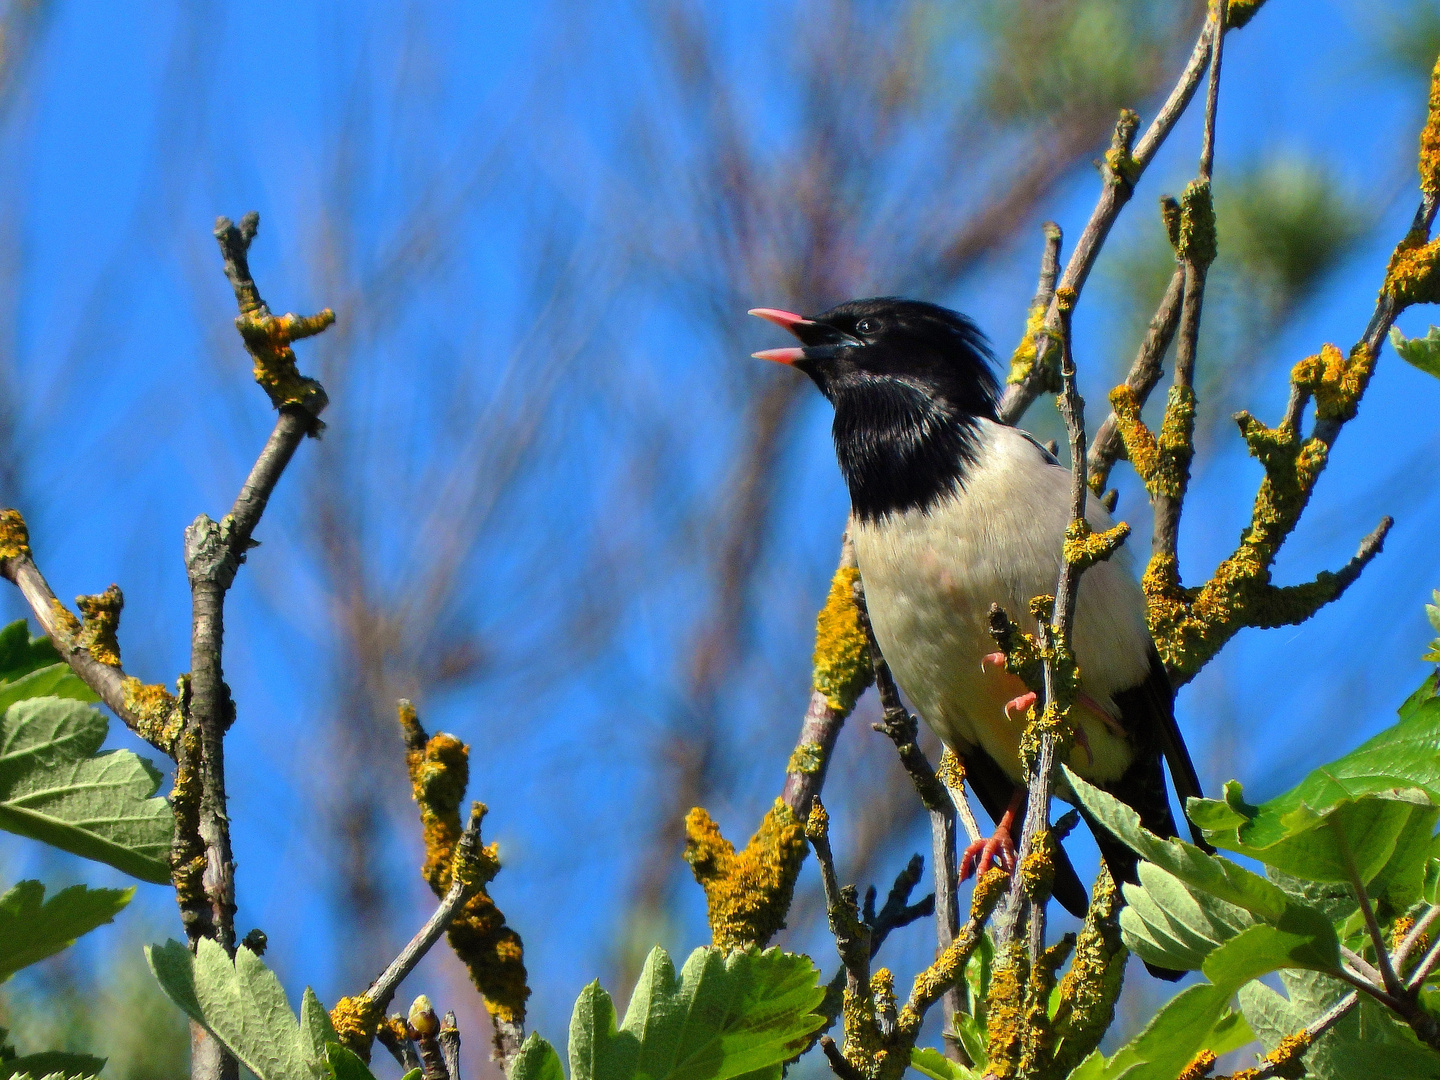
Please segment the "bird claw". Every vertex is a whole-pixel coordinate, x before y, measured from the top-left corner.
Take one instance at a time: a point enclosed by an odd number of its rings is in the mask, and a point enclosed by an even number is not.
[[[1013,873],[1016,865],[1016,849],[1008,828],[1000,824],[991,837],[970,843],[964,851],[959,870],[958,880],[963,883],[972,875],[978,876],[984,873],[993,865],[997,865],[1009,873]]]
[[[1004,652],[995,652],[984,655],[981,659],[981,671],[985,672],[991,669],[1004,669],[1006,658]]]
[[[1013,721],[1024,719],[1026,712],[1037,702],[1037,694],[1031,691],[1017,697],[1008,702],[1004,707],[1004,712],[1007,718]]]

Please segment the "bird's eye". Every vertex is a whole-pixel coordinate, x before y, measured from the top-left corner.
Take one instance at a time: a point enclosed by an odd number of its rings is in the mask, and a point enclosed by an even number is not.
[[[875,319],[867,318],[863,318],[857,322],[855,328],[857,333],[864,335],[868,335],[874,333],[878,328],[878,324]]]

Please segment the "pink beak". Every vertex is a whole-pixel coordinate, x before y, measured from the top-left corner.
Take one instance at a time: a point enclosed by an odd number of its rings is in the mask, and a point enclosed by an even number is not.
[[[813,325],[813,321],[797,314],[779,309],[765,308],[749,309],[748,314],[764,319],[792,333],[796,333],[799,326]],[[751,355],[756,358],[789,365],[803,358],[803,348],[789,347],[759,351]]]

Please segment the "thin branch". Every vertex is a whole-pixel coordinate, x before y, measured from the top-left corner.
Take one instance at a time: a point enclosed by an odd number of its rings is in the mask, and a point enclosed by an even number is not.
[[[460,1069],[460,1054],[461,1040],[454,1011],[447,1011],[442,1019],[438,1040],[450,1080],[461,1080]]]
[[[468,899],[483,883],[475,874],[461,869],[467,864],[472,865],[481,858],[480,829],[483,815],[478,804],[473,804],[470,819],[457,844],[455,858],[456,871],[450,888],[430,917],[385,970],[371,984],[364,993],[381,1014],[388,1007],[398,987],[439,939]]]
[[[1410,954],[1440,918],[1440,903],[1430,907],[1411,929],[1394,952],[1392,959],[1397,972],[1403,973]]]
[[[1126,379],[1126,387],[1142,408],[1163,374],[1162,361],[1179,324],[1184,281],[1184,265],[1177,265],[1142,341]],[[1114,463],[1125,456],[1124,444],[1119,431],[1116,415],[1112,410],[1098,430],[1088,452],[1088,467],[1090,488],[1095,494],[1102,495]]]
[[[1216,0],[1214,17],[1217,29],[1211,36],[1211,56],[1201,154],[1199,165],[1199,176],[1206,181],[1211,179],[1214,153],[1215,131],[1220,74],[1228,6],[1228,0]]]
[[[173,743],[177,725],[172,722],[174,700],[162,686],[147,687],[125,672],[118,663],[112,665],[98,660],[74,632],[79,623],[58,599],[35,563],[27,544],[6,557],[0,557],[0,575],[16,585],[38,623],[58,652],[75,673],[130,730],[167,756],[174,756]],[[11,529],[23,529],[23,522],[16,511],[0,511]]]
[[[1392,996],[1399,998],[1405,996],[1405,988],[1392,965],[1387,942],[1379,924],[1370,898],[1358,871],[1347,839],[1342,831],[1337,834],[1354,894],[1358,902],[1367,930],[1376,953],[1375,967],[1386,990]]]
[[[1211,54],[1210,43],[1215,24],[1212,19],[1206,19],[1186,66],[1170,95],[1151,124],[1132,151],[1122,146],[1123,154],[1113,162],[1107,160],[1101,195],[1064,271],[1059,287],[1072,289],[1078,298],[1112,226],[1133,192],[1134,186],[1192,99]],[[1050,342],[1042,338],[1041,350],[1028,376],[1021,382],[1008,386],[999,409],[1000,421],[1009,424],[1017,423],[1045,386]],[[1045,327],[1053,332],[1059,325],[1059,313],[1053,301],[1045,318]]]
[[[832,1037],[825,1035],[819,1040],[823,1052],[834,1073],[842,1080],[866,1080],[865,1076],[845,1058]]]
[[[818,799],[813,802],[806,830],[820,868],[828,921],[846,976],[846,993],[854,1001],[868,1000],[870,995],[870,962],[872,955],[870,929],[861,918],[854,886],[840,886],[828,837],[828,814]]]
[[[857,602],[869,645],[876,689],[882,705],[882,722],[873,727],[891,739],[929,815],[932,835],[932,863],[937,945],[942,952],[950,948],[959,928],[958,871],[955,806],[949,791],[941,781],[918,745],[918,721],[904,706],[892,674],[881,652],[860,589],[857,593]],[[953,1016],[961,1007],[959,992],[953,989],[946,992],[943,1004],[944,1031],[953,1030]],[[946,1039],[946,1055],[957,1061],[960,1051],[958,1044]]]

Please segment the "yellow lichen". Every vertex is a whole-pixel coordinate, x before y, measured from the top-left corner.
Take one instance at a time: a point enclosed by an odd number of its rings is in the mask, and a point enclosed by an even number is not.
[[[1202,1050],[1191,1060],[1178,1076],[1176,1080],[1202,1080],[1210,1075],[1217,1060],[1216,1054],[1209,1050]]]
[[[1036,837],[1031,850],[1019,863],[1017,871],[1023,893],[1034,903],[1042,903],[1049,897],[1055,874],[1054,860],[1055,852],[1049,829],[1045,829]]]
[[[28,528],[20,512],[11,508],[0,509],[0,561],[18,557],[30,557],[31,551],[29,544]]]
[[[706,896],[710,927],[716,947],[730,949],[752,945],[762,947],[784,926],[799,869],[807,851],[804,828],[790,807],[778,798],[745,848],[738,853],[703,807],[692,808],[685,820],[687,841],[684,856]]]
[[[963,790],[966,778],[965,766],[963,760],[948,747],[944,747],[936,769],[937,776],[943,785],[953,790]]]
[[[124,605],[123,596],[117,584],[112,583],[102,594],[76,596],[76,603],[82,615],[82,627],[76,639],[77,646],[86,649],[95,660],[105,665],[119,668],[121,660],[117,634],[120,615]]]
[[[1039,359],[1042,343],[1048,355],[1050,343],[1055,340],[1055,335],[1045,327],[1045,320],[1048,310],[1048,303],[1041,299],[1029,307],[1023,335],[1012,356],[1006,381],[1010,384],[1022,384],[1029,378]],[[1061,388],[1058,366],[1053,362],[1046,365],[1045,380],[1040,389],[1044,392],[1058,393]]]
[[[370,998],[361,995],[341,997],[330,1011],[330,1019],[339,1043],[366,1061],[369,1062],[372,1043],[382,1019],[382,1011]]]
[[[1420,303],[1440,303],[1440,239],[1428,243],[1425,230],[1417,228],[1409,232],[1397,245],[1389,262],[1380,294],[1393,298],[1401,308]]]
[[[175,771],[172,789],[169,799],[175,823],[174,836],[170,854],[172,883],[188,936],[193,941],[201,929],[195,923],[208,921],[209,903],[202,878],[207,864],[204,844],[199,835],[199,809],[202,791],[202,779],[200,773],[201,737],[198,728],[193,725],[174,743]]]
[[[1140,176],[1141,166],[1132,155],[1131,148],[1139,123],[1139,116],[1132,109],[1121,109],[1111,144],[1104,156],[1107,182],[1113,186],[1125,185],[1127,189],[1132,188]]]
[[[1306,1075],[1303,1057],[1314,1041],[1312,1033],[1306,1031],[1285,1036],[1271,1053],[1265,1056],[1264,1061],[1273,1071],[1276,1076],[1289,1080],[1295,1080]]]
[[[1422,192],[1431,197],[1440,195],[1440,60],[1438,58],[1431,75],[1427,121],[1422,130],[1419,143],[1418,166]]]
[[[1227,8],[1226,29],[1241,29],[1255,16],[1266,0],[1230,0]]]
[[[1291,374],[1292,385],[1309,393],[1314,399],[1317,418],[1347,421],[1355,417],[1359,400],[1367,387],[1375,366],[1376,354],[1362,343],[1356,346],[1347,360],[1336,345],[1326,343],[1319,354],[1305,358],[1296,365]]]
[[[813,842],[827,840],[829,820],[828,812],[820,799],[817,797],[813,799],[804,829],[805,837]]]
[[[289,406],[299,407],[317,416],[327,404],[326,394],[318,382],[299,373],[291,342],[320,333],[335,321],[334,312],[327,308],[316,315],[307,317],[288,314],[273,316],[268,313],[246,312],[236,318],[235,323],[254,362],[253,371],[256,382],[264,388],[274,407],[278,409]]]
[[[1178,254],[1180,239],[1181,209],[1179,202],[1172,195],[1162,195],[1159,201],[1162,220],[1170,246]]]
[[[1122,988],[1127,951],[1122,941],[1117,916],[1122,905],[1121,896],[1108,872],[1102,864],[1075,950],[1073,962],[1059,984],[1059,1000],[1053,1027],[1056,1038],[1054,1059],[1056,1075],[1065,1076],[1097,1047],[1113,1021],[1115,1004]]]
[[[986,1002],[988,1072],[1000,1080],[1009,1080],[1017,1075],[1025,1036],[1025,1019],[1024,996],[1029,973],[1029,966],[1024,943],[1016,940],[998,960],[992,975]]]
[[[825,757],[823,747],[817,743],[806,742],[797,745],[790,756],[786,769],[787,773],[811,774],[818,773],[823,766]]]
[[[1201,269],[1208,268],[1215,258],[1217,250],[1217,236],[1210,181],[1198,178],[1188,184],[1180,199],[1180,217],[1176,250],[1182,259]]]
[[[827,599],[817,617],[813,667],[813,685],[815,690],[823,694],[831,709],[846,715],[873,679],[867,639],[855,595],[860,573],[854,566],[842,566],[834,574]]]
[[[1250,521],[1235,552],[1221,563],[1210,580],[1197,591],[1181,587],[1175,558],[1163,552],[1153,556],[1142,579],[1152,635],[1167,666],[1185,676],[1194,675],[1241,626],[1269,627],[1299,623],[1336,595],[1340,586],[1335,574],[1323,573],[1311,582],[1282,589],[1271,586],[1270,568],[1280,545],[1295,525],[1325,464],[1328,452],[1322,440],[1312,438],[1302,443],[1289,427],[1270,429],[1243,411],[1236,417],[1250,452],[1264,464],[1266,475],[1258,490]]]
[[[128,675],[122,682],[124,709],[132,716],[127,719],[135,733],[152,744],[163,748],[171,746],[178,735],[185,718],[178,699],[161,684],[144,684],[137,678]]]
[[[1140,402],[1129,385],[1121,384],[1108,395],[1116,418],[1116,428],[1126,449],[1126,455],[1152,497],[1180,498],[1188,481],[1189,465],[1193,451],[1192,439],[1195,414],[1194,390],[1187,386],[1173,384],[1167,395],[1167,403],[1158,439],[1142,421]]]
[[[409,701],[399,703],[398,717],[407,748],[407,762],[413,795],[420,810],[425,847],[422,874],[437,897],[448,892],[457,866],[456,849],[463,830],[459,810],[468,782],[468,745],[443,732],[427,738]],[[529,993],[521,937],[506,925],[504,916],[482,886],[464,904],[447,931],[447,937],[457,956],[466,966],[491,1015],[506,1023],[523,1024]],[[477,855],[473,867],[460,860],[461,873],[472,873],[476,882],[488,881],[499,869],[496,845],[486,845]],[[473,812],[483,816],[484,806],[478,803]]]
[[[1107,560],[1118,550],[1128,537],[1130,529],[1127,523],[1121,522],[1101,533],[1094,533],[1085,519],[1075,519],[1067,528],[1062,550],[1065,561],[1082,571],[1099,562]]]
[[[76,647],[77,641],[82,629],[81,621],[56,597],[51,603],[51,609],[55,624],[55,635],[62,649],[68,650]]]

